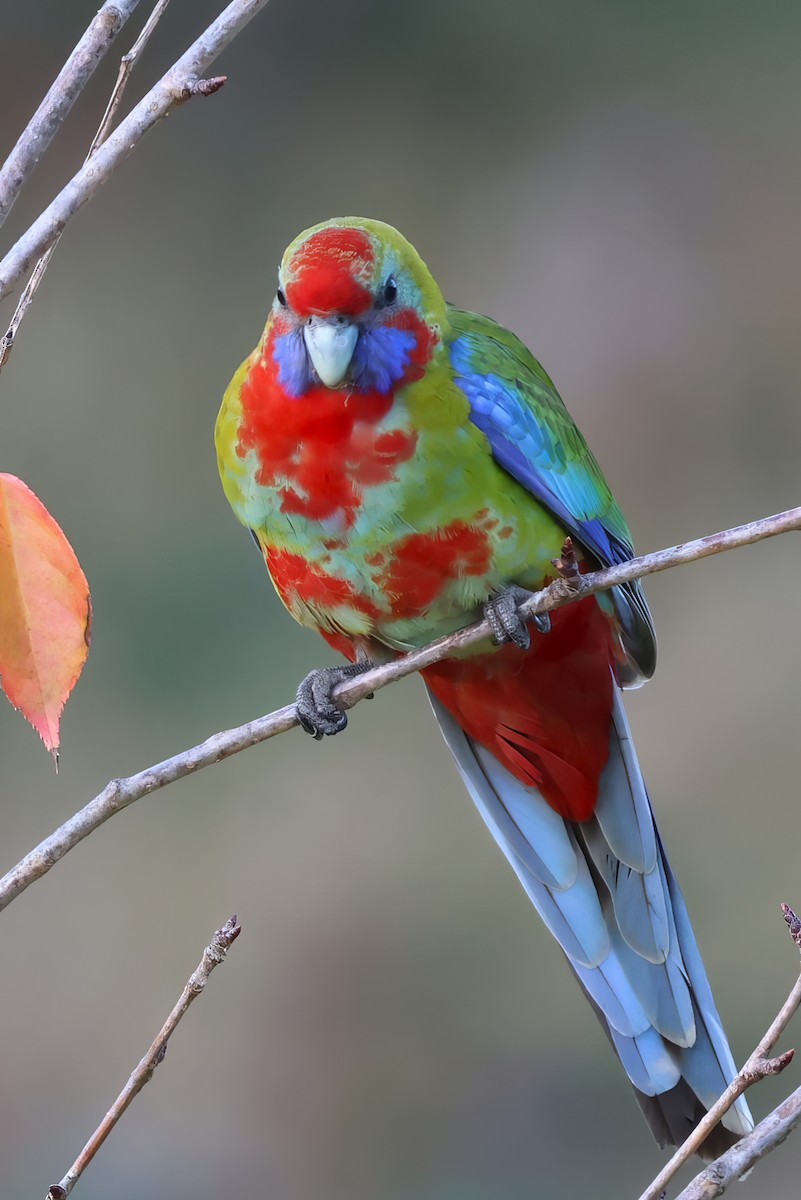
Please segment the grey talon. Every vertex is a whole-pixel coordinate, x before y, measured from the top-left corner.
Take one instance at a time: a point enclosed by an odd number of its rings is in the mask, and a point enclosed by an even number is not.
[[[522,650],[527,650],[531,644],[530,632],[526,621],[521,618],[518,608],[533,595],[529,590],[513,584],[503,589],[484,604],[484,614],[492,628],[494,642],[499,645],[511,642]],[[531,618],[535,628],[541,633],[547,633],[551,627],[550,617],[546,612]]]
[[[332,692],[342,682],[372,669],[373,663],[367,659],[357,662],[334,667],[313,670],[301,681],[296,694],[295,710],[300,726],[316,740],[321,740],[323,736],[332,736],[346,728],[348,722],[347,715],[332,698]]]

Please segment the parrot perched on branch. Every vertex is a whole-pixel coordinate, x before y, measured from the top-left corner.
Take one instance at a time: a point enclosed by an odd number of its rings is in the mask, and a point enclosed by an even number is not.
[[[570,964],[623,1064],[658,1143],[681,1143],[736,1073],[680,891],[664,854],[622,706],[620,689],[649,679],[655,667],[654,629],[639,581],[572,603],[527,626],[517,614],[521,601],[551,580],[566,537],[572,538],[582,570],[619,562],[634,555],[629,529],[596,462],[545,371],[516,336],[491,320],[450,306],[417,252],[395,229],[378,221],[343,217],[300,233],[284,254],[274,299],[261,342],[233,376],[217,420],[216,441],[222,485],[237,517],[252,531],[279,597],[296,621],[317,631],[351,662],[311,673],[298,688],[297,713],[302,726],[317,738],[339,732],[347,720],[330,695],[340,680],[487,616],[496,636],[486,643],[422,671],[441,730],[480,813]],[[703,1145],[713,1157],[754,1126],[742,1097]]]

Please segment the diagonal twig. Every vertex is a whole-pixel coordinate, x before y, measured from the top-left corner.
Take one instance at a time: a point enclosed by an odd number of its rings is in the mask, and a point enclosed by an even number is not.
[[[699,1174],[679,1195],[675,1200],[713,1200],[722,1195],[730,1184],[739,1180],[760,1160],[782,1143],[801,1122],[801,1088],[798,1088],[749,1133],[718,1159]]]
[[[105,111],[87,154],[87,160],[108,137],[124,91],[131,73],[142,54],[158,22],[169,4],[171,0],[158,0],[130,51],[122,56],[117,78]]]
[[[31,884],[46,874],[67,852],[115,814],[143,796],[298,725],[294,703],[239,727],[216,733],[202,743],[128,778],[112,780],[101,792],[35,848],[0,880],[0,911]],[[801,507],[582,576],[580,589],[560,578],[522,604],[519,612],[527,619],[582,597],[655,572],[801,528]],[[493,631],[486,619],[339,685],[332,694],[341,707],[349,709],[368,694],[470,646],[487,640]]]
[[[51,1185],[46,1200],[66,1200],[76,1183],[136,1096],[152,1077],[156,1068],[164,1059],[169,1039],[190,1005],[202,992],[213,969],[224,961],[228,950],[242,931],[235,914],[216,932],[205,950],[198,966],[190,977],[173,1009],[146,1054],[132,1073],[127,1083],[71,1167],[59,1183]]]
[[[755,1083],[768,1076],[781,1073],[794,1057],[793,1049],[773,1059],[768,1056],[801,1003],[801,976],[800,974],[787,999],[761,1040],[735,1078],[641,1196],[638,1200],[659,1200],[666,1186],[683,1164],[691,1158],[708,1134],[743,1093]],[[801,950],[801,921],[787,904],[782,904],[781,908],[794,942]],[[801,1115],[800,1110],[799,1115],[778,1140],[770,1144],[771,1149],[787,1136]],[[736,1155],[729,1160],[729,1164],[742,1160]],[[739,1150],[744,1144],[744,1139],[732,1149]],[[707,1194],[711,1197],[722,1193],[713,1191]],[[706,1197],[707,1192],[699,1192],[698,1196]],[[753,1138],[756,1130],[746,1137]],[[728,1158],[729,1152],[722,1158]]]
[[[0,226],[4,222],[25,183],[30,176],[82,90],[125,22],[137,6],[140,0],[107,0],[102,5],[66,62],[36,112],[27,125],[0,171]]]
[[[256,14],[265,6],[268,0],[232,0],[227,6],[134,108],[0,262],[0,300],[9,295],[21,277],[55,240],[69,220],[112,174],[156,123],[192,96],[209,94],[220,86],[220,80],[204,81],[200,76]]]
[[[114,117],[121,101],[123,93],[131,73],[170,0],[158,0],[130,51],[122,57],[117,78],[105,111],[85,159],[85,165],[110,134]],[[24,288],[5,334],[0,339],[0,372],[8,361],[22,322],[33,301],[34,297],[62,235],[63,231],[58,233],[49,247],[39,259]]]

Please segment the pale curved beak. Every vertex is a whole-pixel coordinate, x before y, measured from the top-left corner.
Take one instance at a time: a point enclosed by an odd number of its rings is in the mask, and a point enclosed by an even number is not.
[[[307,324],[302,327],[305,344],[315,370],[323,384],[330,388],[335,388],[343,383],[349,368],[358,337],[359,331],[357,326],[341,318],[312,317]]]

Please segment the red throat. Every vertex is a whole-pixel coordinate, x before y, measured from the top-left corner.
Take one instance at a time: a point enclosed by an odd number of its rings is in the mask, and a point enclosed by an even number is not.
[[[282,511],[320,521],[335,517],[342,518],[345,529],[352,525],[363,503],[365,490],[392,480],[399,465],[413,457],[418,440],[415,431],[402,427],[386,428],[380,425],[393,407],[393,393],[335,391],[315,385],[300,399],[287,395],[279,383],[272,349],[273,331],[261,357],[253,363],[242,386],[242,418],[239,428],[238,456],[244,457],[249,450],[255,450],[259,463],[255,478],[260,485],[279,488]]]

